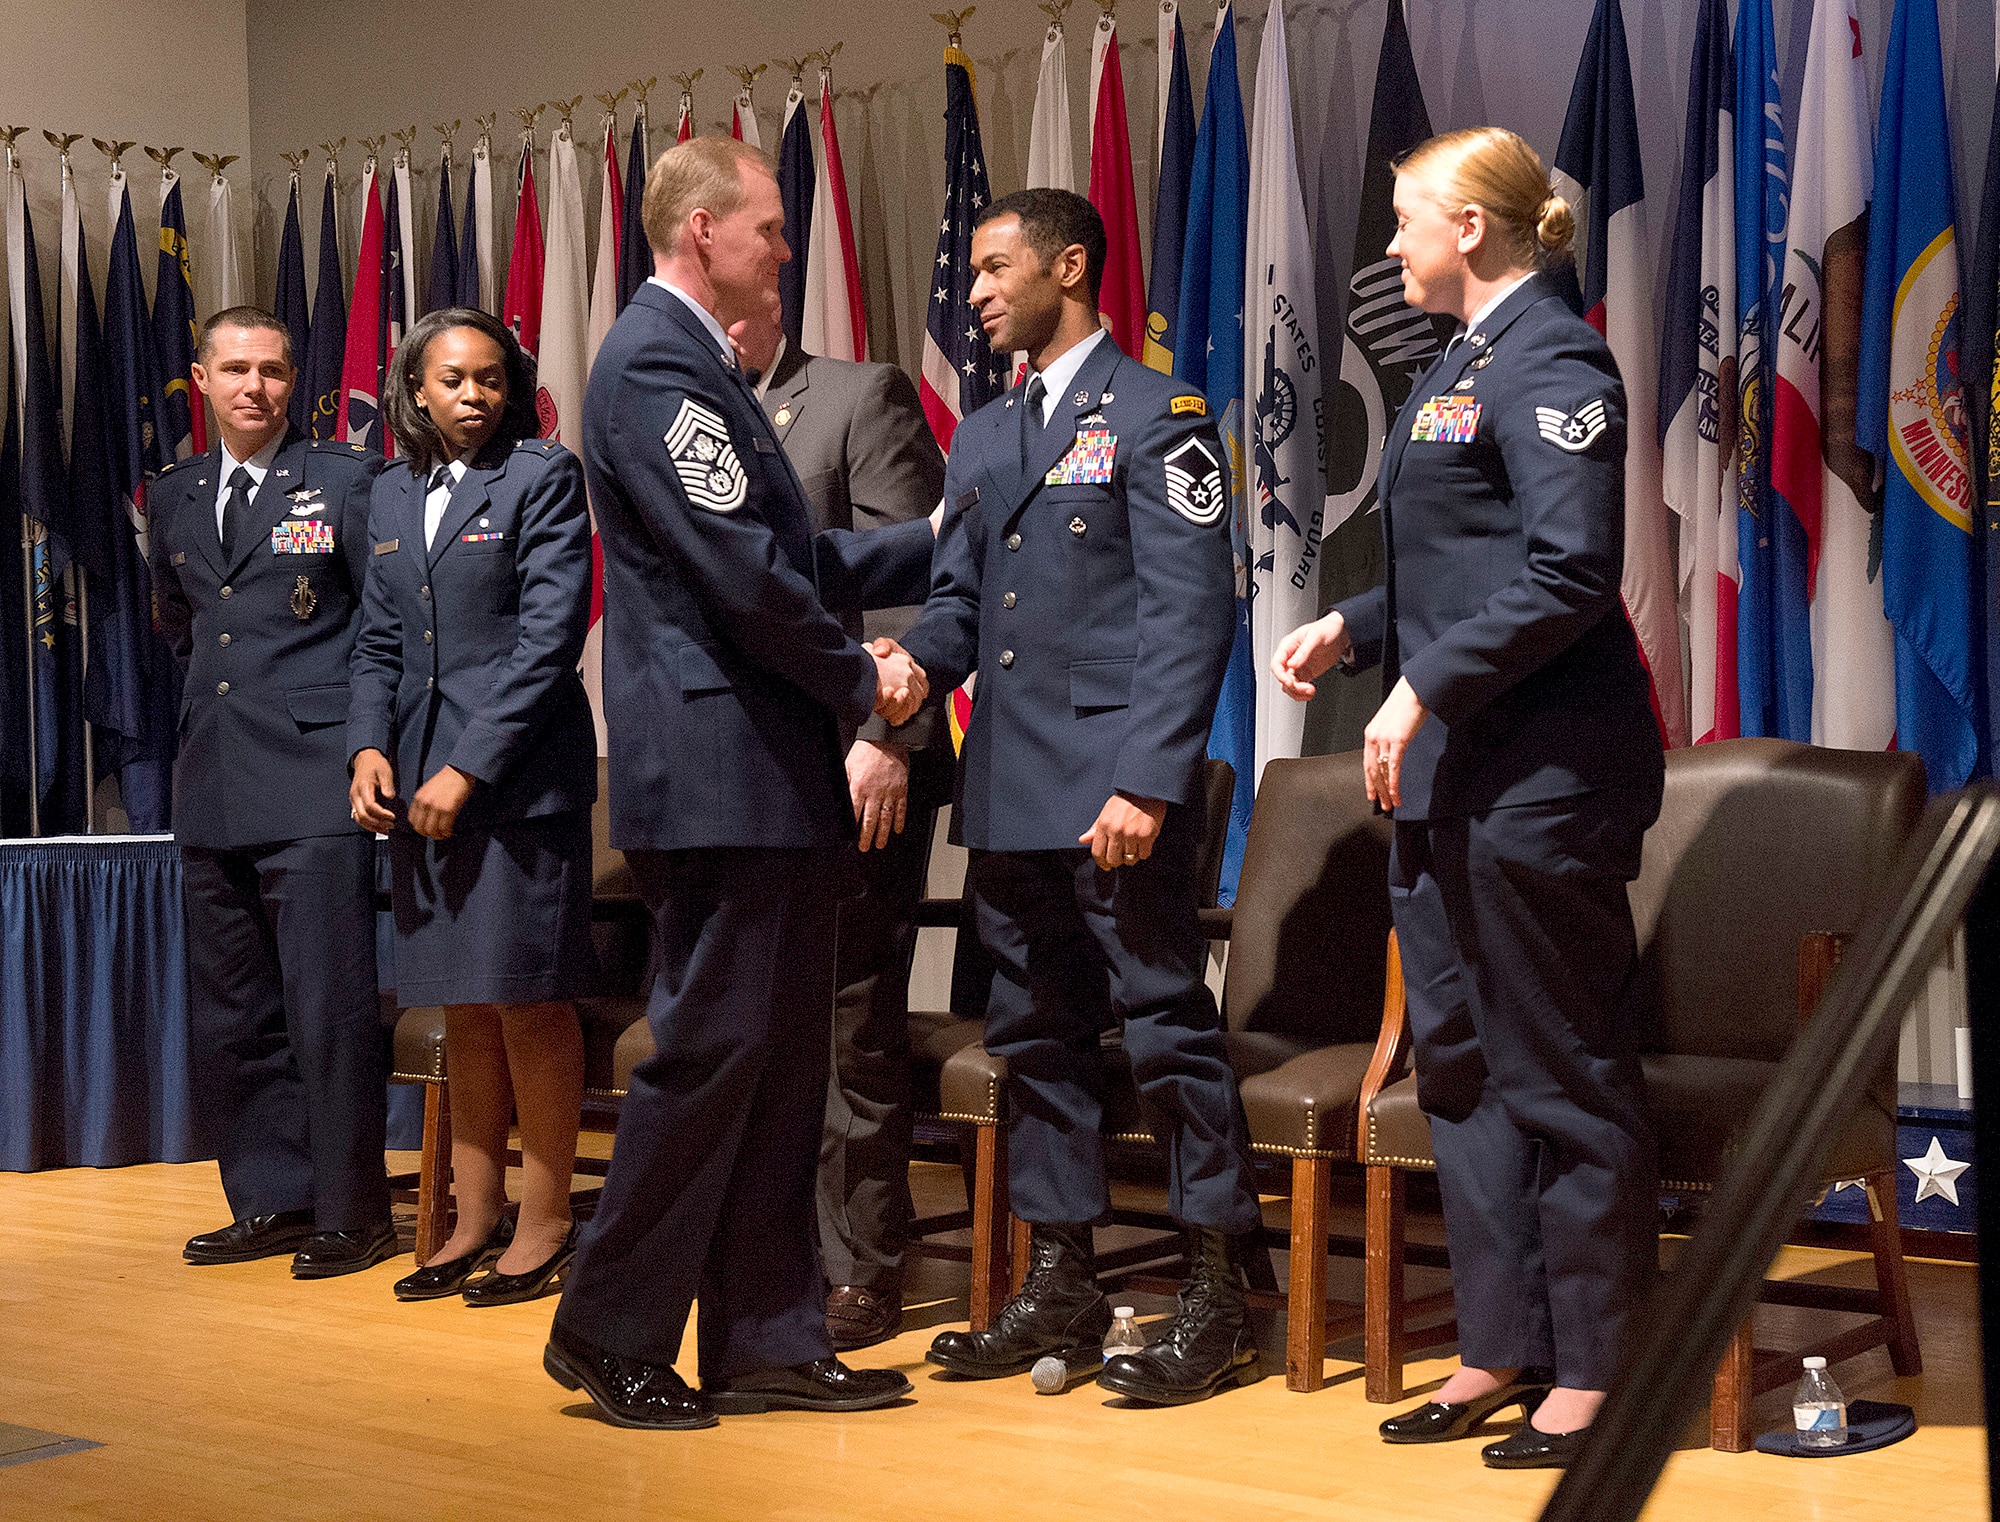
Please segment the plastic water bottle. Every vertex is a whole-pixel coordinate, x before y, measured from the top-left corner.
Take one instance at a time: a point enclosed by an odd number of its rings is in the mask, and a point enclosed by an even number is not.
[[[1798,1440],[1804,1448],[1827,1449],[1844,1446],[1848,1439],[1847,1408],[1844,1396],[1826,1371],[1827,1359],[1815,1356],[1803,1359],[1804,1373],[1795,1390],[1793,1405]]]
[[[1115,1306],[1112,1324],[1103,1342],[1103,1353],[1106,1360],[1116,1355],[1138,1353],[1147,1345],[1135,1319],[1135,1309],[1130,1306]]]

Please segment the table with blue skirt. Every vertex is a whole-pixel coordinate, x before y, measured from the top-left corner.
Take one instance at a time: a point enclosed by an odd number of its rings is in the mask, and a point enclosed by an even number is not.
[[[197,1097],[196,1055],[190,1045],[188,953],[182,907],[182,863],[171,836],[98,837],[0,842],[0,1172],[204,1160],[216,1155]],[[404,1150],[421,1145],[422,1095],[415,1087],[390,1086],[389,1147]],[[393,986],[393,936],[388,914],[377,915],[378,968],[383,986]]]

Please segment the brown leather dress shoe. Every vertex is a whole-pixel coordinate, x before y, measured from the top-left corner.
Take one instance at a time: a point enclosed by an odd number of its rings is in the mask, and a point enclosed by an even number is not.
[[[825,1313],[827,1329],[835,1351],[844,1352],[867,1347],[889,1339],[900,1329],[902,1310],[900,1287],[889,1287],[879,1290],[853,1285],[840,1285],[830,1289],[826,1300]]]

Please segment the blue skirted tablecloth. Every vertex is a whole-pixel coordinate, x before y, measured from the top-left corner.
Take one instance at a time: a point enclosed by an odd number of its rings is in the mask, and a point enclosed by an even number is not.
[[[189,1033],[188,959],[183,920],[181,858],[172,837],[94,837],[0,843],[0,1171],[195,1161],[215,1155],[199,1108]],[[415,1147],[421,1132],[421,1094],[391,1086],[390,1146]],[[393,985],[391,937],[384,914],[378,917],[378,952],[383,983]]]

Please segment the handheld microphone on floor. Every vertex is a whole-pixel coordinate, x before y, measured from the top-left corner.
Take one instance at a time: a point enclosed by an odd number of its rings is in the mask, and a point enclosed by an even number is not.
[[[1063,1393],[1077,1385],[1094,1379],[1103,1367],[1102,1356],[1088,1356],[1081,1361],[1067,1362],[1059,1357],[1051,1355],[1037,1359],[1030,1372],[1031,1383],[1038,1394],[1051,1395]]]

